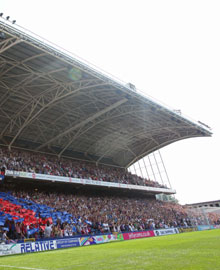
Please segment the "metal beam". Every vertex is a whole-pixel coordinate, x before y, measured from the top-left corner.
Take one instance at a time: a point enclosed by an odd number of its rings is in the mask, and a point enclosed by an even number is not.
[[[102,110],[96,113],[78,124],[68,129],[51,139],[47,142],[37,148],[36,150],[38,150],[42,148],[56,140],[72,131],[77,129],[85,125],[91,121],[92,121],[104,114],[114,109],[124,103],[127,102],[127,99],[125,98],[121,100]],[[68,144],[67,147],[69,146]]]
[[[5,75],[7,73],[12,69],[19,66],[19,67],[25,63],[36,58],[46,55],[46,53],[39,53],[41,54],[34,55],[23,60],[24,61],[19,61],[12,63],[14,64],[10,63],[11,65],[10,67],[3,72],[2,71],[1,76]],[[28,69],[29,73],[30,71],[30,69]],[[9,63],[8,60],[7,63]],[[27,70],[26,68],[24,69]]]
[[[35,113],[34,114],[35,110],[40,103],[41,95],[36,102],[32,104],[32,107],[30,112],[22,126],[19,129],[17,133],[14,137],[10,143],[9,147],[13,146],[12,145],[25,127],[28,125],[37,117],[47,108],[61,100],[81,90],[87,89],[93,87],[94,87],[94,85],[90,85],[91,86],[83,87],[79,87],[79,88],[65,94],[60,96],[59,95],[57,96],[49,102],[45,104]]]
[[[12,37],[12,38],[7,39],[1,42],[0,43],[0,54],[12,47],[17,44],[22,42],[22,40],[17,38]]]

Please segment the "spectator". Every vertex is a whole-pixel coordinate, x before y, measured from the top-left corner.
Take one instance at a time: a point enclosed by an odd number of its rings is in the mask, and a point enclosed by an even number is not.
[[[84,161],[80,161],[68,159],[63,158],[59,159],[54,156],[46,155],[41,154],[32,152],[18,150],[14,149],[10,151],[6,148],[2,147],[0,150],[0,166],[2,169],[2,174],[4,174],[4,170],[22,171],[34,173],[53,175],[93,180],[100,181],[114,182],[119,183],[137,185],[156,187],[161,187],[166,188],[165,186],[161,185],[157,182],[134,175],[129,172],[124,170],[124,168],[119,168],[102,165],[97,166],[93,163]]]
[[[52,228],[52,224],[51,226],[49,221],[47,221],[47,224],[44,231],[44,238],[50,238],[51,236]]]

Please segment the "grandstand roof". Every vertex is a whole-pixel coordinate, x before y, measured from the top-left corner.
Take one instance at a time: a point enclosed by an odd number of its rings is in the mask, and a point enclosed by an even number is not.
[[[127,85],[102,72],[60,48],[17,26],[13,26],[1,18],[0,23],[0,93],[1,97],[0,106],[0,143],[11,147],[15,146],[37,151],[41,151],[55,153],[60,156],[69,156],[91,160],[101,163],[127,167],[148,154],[168,144],[187,138],[211,136],[211,131],[202,123],[195,122],[141,94],[137,92],[134,86],[130,84]]]

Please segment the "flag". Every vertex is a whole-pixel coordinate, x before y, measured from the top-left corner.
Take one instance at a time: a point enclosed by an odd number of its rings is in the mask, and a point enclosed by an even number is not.
[[[28,236],[29,236],[39,231],[39,229],[38,228],[34,228],[27,231]]]

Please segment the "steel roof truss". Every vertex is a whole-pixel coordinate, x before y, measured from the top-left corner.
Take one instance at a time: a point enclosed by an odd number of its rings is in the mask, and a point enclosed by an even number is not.
[[[22,40],[18,38],[12,37],[7,39],[6,39],[1,42],[0,43],[0,54],[1,54],[5,51],[19,43],[23,41]]]
[[[119,101],[100,111],[99,111],[93,115],[89,117],[83,121],[80,122],[76,125],[66,130],[55,137],[51,139],[46,143],[37,148],[37,150],[41,149],[42,148],[61,137],[76,129],[81,127],[82,126],[83,126],[91,121],[92,121],[97,118],[109,111],[119,106],[127,101],[127,99],[123,99]]]
[[[12,140],[10,144],[10,148],[14,142],[17,138],[23,129],[35,119],[43,111],[47,108],[48,108],[53,104],[81,90],[86,89],[91,87],[95,87],[97,85],[88,85],[88,83],[85,84],[89,86],[84,87],[80,87],[76,89],[63,94],[63,91],[61,91],[61,94],[57,92],[56,93],[55,97],[51,101],[46,104],[44,104],[36,113],[35,110],[39,104],[40,106],[41,104],[39,101],[45,96],[41,96],[32,103],[31,109],[23,124],[19,129],[17,133]]]

